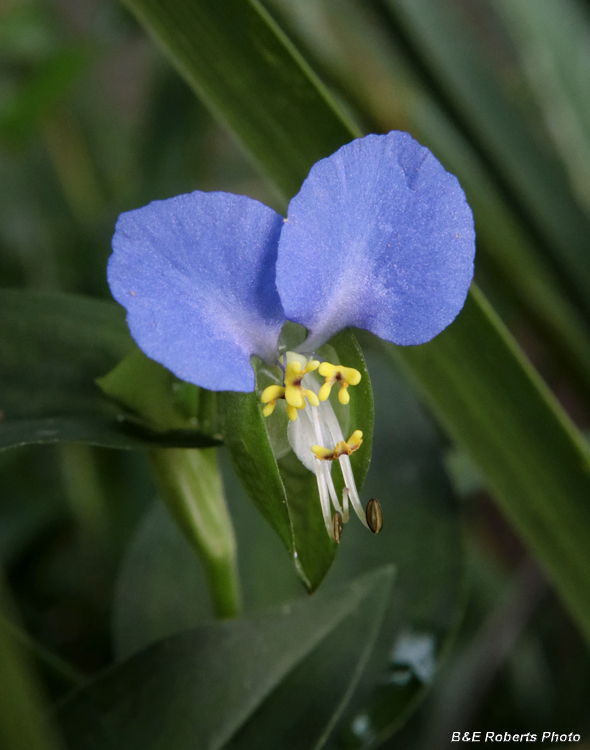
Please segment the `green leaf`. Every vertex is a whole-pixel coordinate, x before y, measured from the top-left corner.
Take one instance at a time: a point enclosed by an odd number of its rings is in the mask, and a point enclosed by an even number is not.
[[[334,558],[336,546],[327,533],[322,515],[316,476],[303,465],[285,442],[287,419],[283,404],[278,404],[273,414],[266,420],[262,415],[260,392],[272,382],[262,368],[257,379],[257,392],[252,394],[224,393],[220,397],[224,419],[225,442],[230,453],[235,471],[252,501],[276,531],[294,560],[297,569],[305,585],[312,591],[317,587],[327,572]],[[335,364],[340,363],[359,370],[362,376],[360,384],[354,388],[348,409],[350,430],[361,429],[363,433],[363,445],[351,459],[359,491],[362,487],[370,461],[373,421],[373,407],[370,380],[361,350],[351,331],[343,331],[319,352]],[[344,484],[338,467],[332,472],[336,489],[341,496]],[[272,444],[268,429],[273,436],[278,425],[280,443]],[[341,422],[344,433],[348,427]],[[336,406],[334,392],[331,398]]]
[[[29,4],[7,7],[0,20],[0,49],[2,53],[2,60],[4,64],[18,65],[44,62],[59,46],[59,34],[51,22],[52,18],[47,8]]]
[[[127,550],[118,576],[113,607],[113,641],[117,659],[122,660],[151,644],[214,619],[213,608],[203,567],[188,541],[164,504],[158,500],[144,516],[130,545]]]
[[[0,454],[0,473],[2,477],[2,492],[0,500],[0,512],[2,519],[0,526],[0,565],[10,568],[19,558],[41,535],[64,519],[65,510],[63,499],[63,490],[54,479],[60,468],[50,450],[40,456],[36,446],[15,451],[5,451]]]
[[[293,194],[306,176],[310,151],[314,162],[325,155],[325,144],[332,151],[350,139],[351,125],[344,122],[332,101],[326,96],[321,83],[258,2],[227,0],[201,0],[197,3],[178,2],[164,3],[159,0],[125,0],[125,4],[134,12],[164,48],[188,82],[212,111],[226,121],[251,153],[259,154],[265,170],[287,196]],[[269,121],[265,112],[278,110],[283,114],[280,120]],[[297,129],[301,137],[300,143],[291,138],[291,129]],[[230,99],[236,105],[227,107]]]
[[[423,347],[405,350],[406,362],[452,433],[463,438],[465,446],[500,493],[498,498],[542,562],[584,631],[590,638],[590,587],[585,580],[590,570],[590,558],[579,542],[590,535],[587,498],[590,494],[589,460],[578,433],[532,370],[508,332],[502,329],[486,302],[478,292],[471,294],[462,317],[465,329],[457,321],[442,335],[452,353],[437,349],[438,338],[430,345],[429,371],[439,373],[441,379],[431,378],[417,359]],[[161,42],[181,73],[198,91],[215,89],[215,111],[283,190],[289,191],[319,155],[325,156],[334,150],[334,141],[315,129],[315,117],[308,116],[305,128],[300,125],[307,110],[302,106],[302,87],[316,88],[314,96],[325,94],[300,64],[287,46],[278,69],[261,44],[244,47],[242,28],[232,21],[247,16],[254,24],[265,18],[256,3],[226,0],[221,8],[217,3],[190,4],[180,0],[131,0],[130,5]],[[559,248],[579,290],[587,285],[588,271],[580,275],[580,238],[588,235],[586,224],[566,193],[555,194],[555,203],[548,196],[555,184],[531,170],[526,173],[526,184],[534,188],[531,209]],[[302,157],[296,170],[287,158],[268,168],[267,143],[251,137],[252,128],[263,118],[261,133],[271,141],[273,132],[286,133]],[[484,401],[494,404],[502,428],[489,433],[476,406]],[[232,54],[222,57],[226,75],[223,79],[214,74],[219,48],[211,51],[207,41],[213,35],[223,38],[223,50],[230,48]],[[259,99],[255,90],[247,99],[236,94],[234,81],[264,81],[265,96]],[[496,442],[493,467],[474,440],[472,435],[485,433]],[[281,103],[291,98],[291,90],[283,84],[290,77],[299,82],[291,100],[300,108],[299,118],[293,121]],[[513,401],[512,386],[497,379],[496,372],[511,373],[519,388],[519,402]],[[428,21],[431,42],[447,44],[447,40],[435,40],[440,33],[436,13]],[[520,464],[522,453],[532,474],[524,494]],[[479,66],[471,72],[470,61],[464,62],[458,86],[478,73]],[[544,516],[552,522],[539,524],[536,491],[541,493]],[[523,145],[519,139],[515,154],[531,152],[526,137]],[[339,117],[328,101],[321,117]],[[477,341],[467,335],[471,317],[478,334]],[[511,433],[522,435],[518,446],[505,438]],[[542,475],[546,481],[532,492],[535,477]],[[451,413],[447,392],[457,394]],[[454,39],[459,57],[464,48],[461,40]],[[263,36],[274,33],[274,24],[268,23]],[[343,143],[355,134],[341,130]],[[568,215],[571,220],[556,223],[556,216]],[[196,51],[204,48],[208,50],[204,60]],[[514,448],[509,452],[502,448],[509,441]],[[344,124],[332,123],[333,133]],[[478,373],[479,381],[472,380],[471,371]],[[571,536],[572,554],[566,551]],[[496,425],[493,412],[486,415]],[[552,449],[559,445],[559,459]],[[516,162],[505,159],[506,168]],[[487,107],[477,114],[484,118]]]
[[[251,719],[227,745],[228,750],[257,750],[261,747],[287,747],[291,750],[317,750],[327,744],[340,718],[348,713],[348,703],[363,674],[384,624],[383,618],[390,596],[390,587],[385,575],[387,571],[393,575],[393,567],[384,567],[333,591],[335,595],[364,581],[376,583],[373,594],[367,590],[367,596],[360,608],[367,607],[367,611],[343,623],[296,667]]]
[[[416,378],[435,413],[449,432],[467,450],[486,477],[495,497],[546,570],[585,633],[590,636],[590,598],[584,594],[590,590],[590,569],[587,543],[590,526],[590,458],[586,444],[554,397],[526,359],[480,292],[475,287],[455,323],[431,342],[419,347],[402,348],[384,345],[393,357],[402,360]]]
[[[306,747],[319,747],[321,740],[343,708],[362,671],[382,621],[383,607],[393,575],[392,567],[386,567],[353,582],[328,595],[320,595],[252,617],[202,626],[157,644],[109,670],[92,684],[73,695],[57,713],[69,746],[74,750],[115,750],[141,746],[144,750],[185,749],[216,750],[223,747],[249,747],[248,727],[241,729],[254,715],[281,698],[282,691],[287,690],[304,703],[313,699],[314,712],[308,716],[309,728]],[[323,655],[327,649],[332,655],[325,678],[336,677],[330,690],[312,691],[306,682],[300,680],[299,667],[314,654]]]
[[[552,137],[567,167],[570,178],[580,202],[590,209],[590,104],[588,97],[590,82],[590,52],[587,41],[590,33],[590,14],[582,2],[571,0],[555,3],[550,0],[540,0],[533,4],[524,0],[494,0],[493,4],[500,12],[517,46],[530,84],[544,113],[548,132]]]
[[[89,56],[80,49],[62,49],[41,63],[28,82],[10,97],[6,97],[0,110],[0,137],[8,144],[22,147],[27,138],[31,136],[50,112],[58,106],[88,67]]]
[[[116,305],[74,296],[4,290],[0,294],[0,409],[2,416],[0,423],[0,447],[6,447],[33,442],[53,442],[64,439],[81,440],[119,447],[130,442],[116,430],[116,411],[108,404],[93,380],[111,369],[133,346],[127,331],[123,312]]]
[[[374,652],[358,688],[335,733],[346,737],[347,747],[365,746],[367,737],[384,737],[401,722],[430,683],[462,606],[462,550],[459,511],[443,468],[441,439],[401,371],[393,373],[388,358],[382,361],[374,351],[368,351],[368,362],[377,405],[371,467],[364,488],[364,496],[380,498],[386,523],[378,537],[373,536],[353,517],[345,528],[333,567],[322,587],[323,591],[382,565],[394,563],[398,572]],[[118,658],[124,658],[153,642],[214,618],[202,568],[165,508],[158,504],[145,516],[124,559],[117,584],[114,606],[113,640]],[[277,536],[245,496],[234,475],[224,471],[224,486],[237,537],[242,586],[246,612],[255,612],[268,605],[285,603],[305,594]]]
[[[3,290],[0,294],[0,449],[31,443],[48,443],[61,441],[84,442],[116,448],[139,448],[152,444],[190,446],[213,445],[219,442],[192,430],[155,431],[153,425],[124,412],[105,396],[96,384],[96,379],[104,375],[135,348],[126,327],[124,311],[114,303],[71,295]],[[152,369],[146,366],[146,379]],[[159,383],[155,377],[154,394]]]
[[[501,280],[503,290],[513,297],[518,307],[523,307],[550,343],[561,363],[569,366],[572,373],[585,388],[590,388],[590,331],[588,324],[573,301],[568,298],[563,283],[557,276],[548,260],[531,239],[528,231],[514,209],[501,195],[481,160],[448,119],[432,102],[419,98],[414,107],[414,122],[418,137],[428,145],[449,170],[458,176],[474,213],[478,240],[478,264]]]
[[[376,0],[376,5],[384,7],[391,20],[391,28],[396,37],[401,36],[418,65],[418,69],[444,106],[482,155],[492,164],[496,176],[511,198],[525,214],[533,226],[552,262],[569,286],[570,294],[588,319],[590,315],[590,266],[587,262],[587,239],[590,232],[590,220],[577,202],[571,190],[563,167],[551,152],[541,146],[537,135],[508,100],[497,77],[490,71],[478,45],[471,39],[466,26],[450,4],[431,0]]]

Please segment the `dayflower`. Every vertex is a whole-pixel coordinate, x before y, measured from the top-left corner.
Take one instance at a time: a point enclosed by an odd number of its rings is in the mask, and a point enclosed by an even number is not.
[[[304,465],[316,474],[327,533],[338,541],[342,522],[348,520],[348,501],[367,526],[352,472],[349,454],[363,447],[359,429],[344,437],[328,396],[335,386],[341,403],[346,405],[361,373],[343,363],[320,362],[313,354],[337,332],[349,326],[365,329],[385,340],[402,345],[417,345],[432,339],[454,319],[462,307],[473,275],[474,237],[473,218],[460,185],[426,149],[405,133],[395,131],[383,136],[372,135],[352,142],[313,166],[299,193],[290,201],[287,219],[255,200],[234,194],[193,192],[122,214],[117,223],[108,270],[109,283],[115,299],[127,309],[130,331],[142,350],[182,379],[211,390],[254,391],[255,377],[250,360],[254,356],[282,368],[282,380],[262,393],[263,414],[270,419],[278,401],[285,400],[290,421],[288,433],[291,446]],[[286,320],[305,326],[309,336],[296,352],[279,353],[279,336]],[[340,504],[331,478],[333,462],[340,462],[346,487]],[[371,500],[367,514],[374,532],[380,527],[380,510]]]

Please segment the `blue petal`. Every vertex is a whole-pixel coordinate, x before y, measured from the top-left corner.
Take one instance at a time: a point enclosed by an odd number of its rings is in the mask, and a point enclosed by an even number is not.
[[[142,208],[122,214],[117,223],[112,245],[114,251],[108,266],[108,279],[114,298],[127,309],[129,329],[136,342],[147,355],[164,365],[182,379],[212,390],[252,391],[256,385],[249,358],[254,354],[269,361],[276,357],[277,344],[284,316],[275,284],[275,269],[278,241],[283,219],[271,209],[247,197],[221,193],[194,193],[154,202]]]
[[[443,168],[433,155],[407,134],[395,131],[383,136],[370,135],[346,145],[330,157],[315,164],[297,196],[290,203],[287,221],[281,234],[277,266],[277,285],[286,317],[305,326],[311,332],[305,348],[314,349],[344,327],[353,326],[369,330],[383,339],[402,345],[422,344],[437,335],[454,319],[463,306],[472,277],[475,240],[472,214],[457,179]]]

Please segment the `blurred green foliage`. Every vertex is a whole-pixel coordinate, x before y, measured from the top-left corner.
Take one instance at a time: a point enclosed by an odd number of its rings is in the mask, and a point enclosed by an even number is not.
[[[469,459],[436,430],[401,369],[364,340],[377,405],[374,450],[364,495],[380,497],[385,513],[384,533],[373,540],[360,527],[347,529],[333,567],[319,593],[307,601],[282,545],[249,503],[221,449],[224,486],[235,527],[246,618],[221,626],[214,623],[202,567],[157,496],[144,451],[116,451],[85,444],[34,445],[0,453],[0,557],[19,617],[2,604],[2,677],[32,734],[0,735],[9,749],[59,746],[39,730],[41,710],[69,696],[57,716],[71,748],[117,747],[140,741],[142,747],[192,748],[192,728],[180,730],[191,704],[175,702],[178,712],[164,722],[166,702],[176,689],[198,702],[204,692],[187,657],[210,659],[209,676],[223,698],[239,668],[251,687],[231,700],[227,714],[202,712],[203,747],[331,747],[445,748],[453,730],[589,732],[590,658],[577,628],[501,514]],[[581,0],[267,0],[265,9],[336,99],[353,130],[408,129],[462,180],[475,213],[478,236],[477,281],[578,427],[589,428],[590,347],[588,294],[590,241],[589,160],[590,8]],[[121,211],[196,188],[245,193],[281,210],[285,197],[266,181],[165,60],[130,13],[114,1],[7,0],[0,11],[0,285],[14,290],[29,289],[40,302],[21,338],[41,352],[9,380],[26,416],[31,391],[41,399],[79,398],[81,423],[96,418],[95,444],[123,446],[114,405],[106,406],[94,382],[130,350],[123,331],[94,346],[95,334],[63,336],[78,370],[88,374],[88,390],[72,394],[72,378],[46,348],[52,295],[66,293],[109,299],[105,270],[114,222]],[[306,157],[280,139],[266,169],[271,175],[283,158],[304,178]],[[103,714],[95,745],[86,735],[98,701]],[[142,717],[155,716],[160,739],[148,724],[130,720],[139,700]],[[267,633],[274,652],[257,651],[256,635]],[[6,295],[0,327],[9,330],[11,295]],[[167,423],[141,427],[182,428],[165,403]],[[324,124],[324,136],[338,147],[342,133]],[[245,654],[261,660],[257,683]],[[209,108],[219,109],[214,90],[202,92]],[[309,104],[320,122],[324,105],[321,98]],[[222,651],[221,640],[234,638],[234,651]],[[0,689],[4,714],[16,717]],[[126,700],[111,700],[120,685]]]

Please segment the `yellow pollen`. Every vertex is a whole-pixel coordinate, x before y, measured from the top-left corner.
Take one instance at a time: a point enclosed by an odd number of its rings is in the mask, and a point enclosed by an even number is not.
[[[338,397],[341,404],[345,405],[349,404],[350,396],[347,389],[351,385],[357,385],[361,379],[361,375],[358,370],[338,365],[333,365],[327,362],[323,362],[319,367],[319,374],[325,378],[325,383],[320,389],[318,396],[320,401],[328,400],[333,384],[338,383],[340,387]]]
[[[311,446],[311,450],[318,459],[332,461],[337,459],[343,455],[350,455],[361,446],[363,433],[359,430],[355,430],[350,437],[348,441],[342,441],[338,442],[334,449],[331,450],[319,445],[315,445]]]

